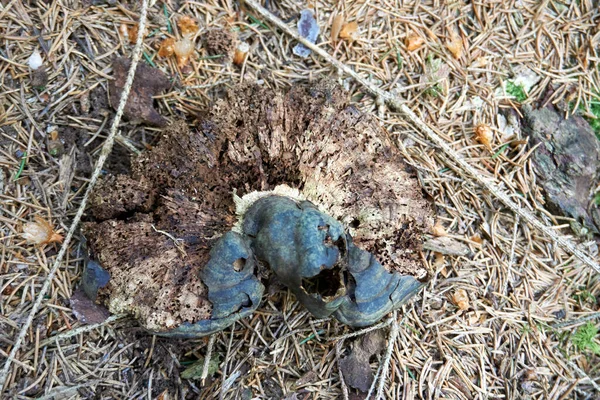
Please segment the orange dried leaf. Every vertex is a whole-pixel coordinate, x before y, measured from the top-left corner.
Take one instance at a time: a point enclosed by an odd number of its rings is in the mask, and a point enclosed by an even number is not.
[[[197,22],[192,18],[188,16],[183,16],[178,19],[178,25],[180,32],[183,36],[193,36],[199,29]]]
[[[237,65],[241,65],[245,60],[250,49],[250,46],[245,42],[241,42],[236,48],[233,58],[233,63]]]
[[[445,258],[443,254],[438,252],[434,252],[434,260],[433,264],[436,269],[441,267],[443,266],[445,262]]]
[[[34,222],[28,222],[23,227],[23,238],[27,240],[28,242],[40,245],[57,242],[58,243],[62,242],[63,236],[55,232],[53,227],[50,222],[47,221],[39,216],[34,216]]]
[[[479,236],[478,235],[474,235],[470,237],[470,240],[479,244],[481,244],[483,243],[483,239]]]
[[[455,59],[459,59],[462,55],[463,51],[463,43],[461,37],[453,31],[452,31],[450,35],[450,39],[451,40],[447,41],[446,45],[448,49],[452,54]]]
[[[339,33],[339,37],[342,39],[351,39],[353,40],[356,33],[358,29],[358,26],[357,22],[353,21],[349,23],[343,26],[343,27]]]
[[[464,289],[459,289],[452,295],[452,300],[455,304],[461,310],[466,310],[470,307],[469,300],[467,293]]]
[[[433,235],[439,237],[448,235],[443,225],[438,221],[432,228],[432,233]]]
[[[183,68],[189,63],[189,59],[194,50],[194,46],[193,42],[188,39],[190,38],[184,37],[184,38],[174,43],[173,48],[177,60],[177,64],[179,68]]]
[[[481,56],[479,58],[478,56],[473,64],[473,67],[477,68],[481,68],[485,67],[488,63],[488,61],[487,57]]]
[[[128,37],[129,41],[131,44],[135,44],[137,40],[138,30],[138,24],[134,24],[133,26],[127,28],[128,33]]]
[[[175,39],[173,38],[168,38],[163,41],[162,42],[159,49],[158,54],[159,57],[169,57],[173,55],[174,53],[174,49]]]
[[[331,41],[332,43],[336,43],[338,39],[344,20],[344,16],[340,14],[335,16],[332,23],[331,32]]]
[[[425,43],[425,39],[415,34],[412,34],[406,38],[405,43],[406,46],[408,51],[412,51],[416,50],[421,47]]]
[[[489,150],[492,150],[493,132],[491,128],[487,125],[483,124],[476,125],[475,131],[476,139],[482,144]]]

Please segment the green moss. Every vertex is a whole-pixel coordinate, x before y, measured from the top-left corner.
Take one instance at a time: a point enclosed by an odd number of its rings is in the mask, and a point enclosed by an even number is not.
[[[585,118],[589,123],[596,135],[596,137],[600,139],[600,98],[596,98],[590,103],[590,107],[589,109],[593,116],[593,117],[589,116],[585,116]],[[598,199],[596,199],[598,205]]]
[[[578,110],[581,114],[585,113],[583,116],[590,125],[594,132],[597,138],[600,139],[600,97],[595,97],[590,101],[589,112],[588,114],[587,110],[583,104],[579,104]],[[570,110],[573,111],[575,106],[575,102],[570,102],[569,105]],[[600,197],[596,197],[596,204],[600,205]]]
[[[571,339],[572,342],[579,351],[581,352],[589,350],[596,354],[600,355],[600,345],[594,340],[598,333],[598,328],[591,322],[587,322],[586,324],[578,328],[578,329]]]
[[[521,85],[518,85],[511,81],[507,81],[506,84],[505,88],[507,93],[515,98],[520,103],[526,100],[528,96],[527,95],[524,89]]]

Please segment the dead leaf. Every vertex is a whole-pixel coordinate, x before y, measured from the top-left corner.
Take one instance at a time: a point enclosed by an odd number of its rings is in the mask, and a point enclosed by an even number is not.
[[[452,301],[457,305],[460,310],[466,310],[470,307],[469,300],[467,293],[464,289],[458,289],[452,296]]]
[[[136,24],[130,26],[124,23],[122,23],[119,28],[119,30],[126,41],[127,41],[132,44],[135,44],[137,39],[138,31],[138,25]]]
[[[353,21],[344,26],[339,33],[339,37],[342,39],[349,39],[354,40],[355,38],[356,33],[358,29],[358,25],[357,22]]]
[[[177,24],[182,35],[182,36],[187,37],[193,36],[199,29],[197,22],[192,18],[188,16],[183,16],[178,19]]]
[[[336,43],[338,39],[344,20],[344,19],[343,15],[339,14],[334,17],[332,24],[331,31],[331,41],[332,43]]]
[[[477,68],[481,68],[485,67],[488,63],[488,61],[487,57],[481,56],[479,57],[477,57],[472,65],[472,67]]]
[[[202,374],[204,366],[204,358],[201,357],[200,359],[189,366],[179,375],[183,379],[193,379],[191,380],[201,379]],[[214,375],[219,369],[220,359],[218,355],[213,355],[209,362],[208,368],[208,372],[207,376],[210,377]]]
[[[405,43],[406,46],[408,51],[413,51],[419,49],[424,43],[425,45],[425,39],[415,34],[412,34],[406,38]]]
[[[492,151],[492,144],[494,136],[492,129],[488,125],[482,124],[476,125],[475,131],[476,139],[482,144],[489,150]]]
[[[423,243],[423,249],[430,250],[441,253],[441,254],[459,256],[465,256],[470,253],[469,247],[455,239],[445,236],[447,237],[439,237],[433,238],[428,240]]]
[[[158,52],[158,56],[161,57],[169,57],[173,55],[174,53],[174,49],[175,39],[173,38],[168,38],[162,41]]]
[[[86,296],[85,292],[80,288],[75,291],[70,299],[69,299],[73,314],[74,314],[77,320],[85,324],[95,324],[103,322],[110,316],[109,311],[104,307],[97,304]]]
[[[138,33],[139,27],[138,29],[138,24],[135,24],[127,28],[129,41],[131,44],[135,44],[137,40]]]
[[[318,375],[315,371],[311,370],[306,373],[300,378],[296,381],[296,386],[300,386],[308,384],[314,382],[318,379]]]
[[[437,237],[445,236],[448,234],[447,233],[444,227],[439,220],[438,220],[432,228],[432,234]]]
[[[483,239],[479,236],[478,235],[474,235],[470,237],[470,240],[479,244],[481,244],[483,243]]]
[[[194,50],[194,44],[189,38],[185,37],[184,38],[174,43],[173,48],[177,60],[177,64],[179,68],[183,68],[183,67],[187,66],[190,57]]]
[[[463,45],[462,38],[453,30],[451,30],[450,35],[450,39],[446,43],[446,45],[448,49],[452,54],[455,59],[459,59],[462,55],[463,51]]]
[[[347,385],[366,393],[374,380],[374,375],[370,365],[370,358],[374,355],[381,353],[385,345],[385,338],[380,330],[376,330],[365,334],[360,342],[355,342],[351,353],[346,357],[340,360],[340,369]]]
[[[233,63],[237,65],[242,65],[245,60],[247,56],[250,49],[250,45],[246,42],[241,41],[236,48],[233,58]]]
[[[166,126],[167,120],[158,113],[153,107],[153,97],[164,90],[168,89],[170,85],[167,77],[163,72],[144,63],[140,62],[137,67],[133,84],[125,107],[124,114],[130,121],[137,122],[142,122],[161,127]],[[115,59],[113,63],[114,79],[110,81],[109,85],[110,93],[110,102],[113,108],[117,109],[127,76],[130,64],[130,59],[123,57]]]
[[[23,229],[22,237],[29,242],[38,245],[42,245],[56,242],[61,243],[63,239],[62,235],[55,232],[52,223],[37,215],[34,218],[34,222],[29,222],[24,225],[22,229]]]
[[[436,252],[434,252],[434,260],[433,264],[436,269],[441,267],[443,266],[445,262],[445,258],[443,254]]]

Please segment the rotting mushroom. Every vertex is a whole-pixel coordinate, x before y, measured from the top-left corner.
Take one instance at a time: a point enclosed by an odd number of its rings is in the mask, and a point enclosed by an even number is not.
[[[272,270],[316,317],[330,315],[351,326],[365,326],[374,323],[416,293],[429,276],[420,254],[423,233],[430,231],[433,219],[431,203],[425,198],[416,178],[376,119],[349,105],[347,94],[331,81],[323,80],[282,93],[259,85],[242,85],[234,88],[212,106],[193,130],[182,120],[167,126],[152,149],[132,159],[132,173],[102,180],[90,200],[90,220],[82,229],[98,264],[104,272],[95,276],[111,278],[98,287],[96,301],[107,305],[111,312],[132,314],[146,330],[165,336],[197,337],[222,329],[256,309],[264,290],[261,282]]]

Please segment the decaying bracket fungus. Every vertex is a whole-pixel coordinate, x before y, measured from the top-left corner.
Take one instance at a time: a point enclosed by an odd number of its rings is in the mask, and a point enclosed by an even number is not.
[[[107,304],[111,312],[132,313],[146,329],[164,335],[197,336],[218,330],[256,309],[263,292],[261,278],[273,271],[315,316],[331,315],[351,326],[371,325],[416,292],[429,276],[420,258],[421,235],[431,224],[431,206],[425,199],[417,181],[375,119],[349,105],[345,93],[335,84],[325,80],[310,86],[296,87],[284,94],[256,85],[237,86],[203,115],[196,129],[190,131],[184,122],[176,122],[166,129],[155,147],[132,161],[132,174],[107,178],[99,185],[89,207],[92,220],[83,227],[93,255],[110,278],[104,285],[93,284],[90,290],[99,302]],[[107,277],[97,271],[92,276]]]

